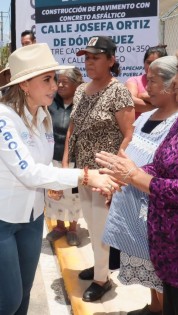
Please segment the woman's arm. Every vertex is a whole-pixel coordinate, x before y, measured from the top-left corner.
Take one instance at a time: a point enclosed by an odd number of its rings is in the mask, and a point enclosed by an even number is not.
[[[124,83],[126,84],[125,85],[129,90],[131,93],[133,101],[134,101],[135,109],[136,112],[145,112],[153,109],[154,108],[151,104],[149,98],[149,96],[147,92],[145,92],[141,94],[138,93],[138,88],[136,83],[127,81],[129,82]]]
[[[21,126],[24,122],[20,123],[20,118],[15,114],[9,111],[5,113],[1,114],[0,123],[0,155],[3,173],[3,175],[6,179],[6,182],[11,180],[13,174],[14,178],[14,185],[23,185],[27,188],[31,188],[34,189],[39,187],[48,189],[49,188],[53,189],[60,190],[77,186],[78,181],[78,177],[81,171],[73,169],[71,174],[68,170],[66,170],[56,168],[51,165],[46,165],[42,163],[37,163],[34,159],[32,154],[30,150],[31,146],[38,146],[32,138],[32,141],[25,141],[28,140],[28,133],[24,127],[24,132],[26,137],[23,136]],[[19,183],[16,182],[18,179]]]
[[[121,110],[116,112],[115,117],[118,124],[120,130],[123,136],[123,140],[119,148],[119,150],[118,155],[120,151],[122,149],[124,149],[125,150],[132,138],[133,133],[134,129],[133,125],[135,118],[135,111],[133,107],[129,106],[130,107],[126,107]]]
[[[126,175],[126,177],[124,181],[128,184],[130,184],[145,193],[150,194],[150,185],[151,181],[153,178],[153,176],[146,173],[140,168],[136,168],[138,167],[134,168],[130,168],[128,171],[128,175]]]
[[[155,177],[151,180],[150,187],[150,193],[154,202],[158,204],[158,208],[161,204],[163,204],[168,208],[176,208],[177,210],[178,202],[178,179],[161,178]]]
[[[116,179],[106,175],[100,175],[98,170],[88,170],[86,174],[85,170],[53,167],[52,164],[48,165],[41,163],[36,163],[28,147],[28,145],[24,144],[20,135],[20,131],[17,130],[14,117],[18,118],[10,113],[6,115],[1,115],[0,122],[0,145],[1,169],[2,171],[0,180],[2,185],[3,177],[6,178],[6,183],[9,179],[9,185],[14,187],[23,185],[25,187],[30,189],[43,188],[57,190],[61,190],[69,188],[76,187],[78,183],[101,189],[103,191],[107,194],[111,194],[114,190],[118,189],[118,184]],[[13,181],[12,179],[12,175],[14,175]]]
[[[69,166],[69,141],[72,134],[73,133],[74,125],[72,121],[71,120],[67,131],[65,142],[63,157],[62,162],[62,167],[64,168],[68,168]]]
[[[78,177],[78,185],[81,185],[88,186],[94,190],[94,191],[102,193],[105,196],[109,199],[116,190],[121,191],[120,187],[116,178],[113,177],[106,174],[100,174],[99,170],[95,170],[87,169],[87,171],[86,168],[84,170],[80,170],[74,169],[81,172],[80,173]],[[58,200],[61,198],[61,191],[53,190],[49,189],[51,190],[48,190],[48,196],[53,199]],[[68,169],[65,171],[69,171],[72,171],[72,169]],[[72,172],[71,172],[71,176],[72,176]]]

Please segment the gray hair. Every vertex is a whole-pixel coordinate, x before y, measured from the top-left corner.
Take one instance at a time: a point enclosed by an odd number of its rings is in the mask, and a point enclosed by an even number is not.
[[[176,56],[163,56],[165,57],[161,57],[155,60],[150,64],[149,68],[157,73],[157,75],[161,77],[163,81],[165,89],[167,89],[169,88],[171,84],[173,79],[177,72],[177,64],[178,64]]]
[[[63,70],[59,70],[57,73],[58,77],[61,73],[61,75],[65,75],[71,82],[77,85],[79,85],[84,82],[82,77],[82,73],[80,72],[79,68],[75,67],[73,68],[71,68]]]

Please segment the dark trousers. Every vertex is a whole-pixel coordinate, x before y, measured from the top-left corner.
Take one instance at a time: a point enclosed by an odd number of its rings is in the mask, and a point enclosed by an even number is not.
[[[0,220],[0,315],[26,315],[28,308],[30,296],[30,292],[33,282],[40,254],[42,241],[43,221],[44,216],[42,214],[37,220],[33,221],[33,218],[30,223],[14,224],[5,222]]]
[[[165,283],[163,283],[163,315],[178,315],[178,288],[173,287]]]
[[[120,250],[116,249],[117,248],[110,247],[109,263],[109,269],[114,271],[115,270],[119,269],[120,267]]]

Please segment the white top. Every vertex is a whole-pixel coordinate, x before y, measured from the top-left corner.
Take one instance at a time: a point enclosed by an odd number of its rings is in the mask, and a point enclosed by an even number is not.
[[[44,188],[48,189],[61,190],[78,186],[78,178],[81,171],[78,169],[62,169],[52,166],[52,162],[54,142],[51,124],[51,131],[47,132],[44,126],[43,121],[47,115],[42,108],[38,108],[37,119],[37,127],[34,127],[34,132],[31,132],[26,126],[23,121],[12,108],[0,103],[0,220],[13,223],[19,223],[28,222],[33,208],[34,210],[34,219],[40,216],[44,210]],[[31,124],[33,117],[26,108],[25,114],[29,123]]]

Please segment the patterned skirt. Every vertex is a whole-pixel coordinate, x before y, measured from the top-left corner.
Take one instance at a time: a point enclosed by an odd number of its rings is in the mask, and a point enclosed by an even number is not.
[[[70,189],[65,189],[62,196],[60,200],[55,200],[51,198],[48,197],[47,191],[46,189],[45,196],[45,213],[46,217],[50,218],[53,220],[67,221],[71,222],[75,221],[77,222],[79,218],[83,217],[80,201],[78,190],[77,193],[75,187],[74,189],[68,188]],[[56,167],[62,167],[62,166],[61,162],[53,160],[53,165]],[[74,163],[70,163],[69,167],[72,168],[74,167]]]
[[[151,262],[151,261],[140,258],[134,256],[130,256],[127,254],[123,252],[121,252],[120,261],[120,271],[118,277],[118,278],[121,283],[125,285],[138,284],[142,285],[151,289],[155,289],[157,291],[161,293],[163,292],[162,282],[157,276],[154,270],[154,268]]]

